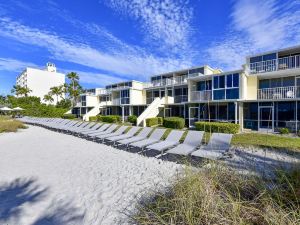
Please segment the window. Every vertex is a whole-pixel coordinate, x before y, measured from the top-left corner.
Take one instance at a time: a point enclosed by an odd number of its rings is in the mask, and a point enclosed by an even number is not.
[[[214,100],[218,100],[225,99],[225,89],[223,90],[214,90]]]
[[[225,88],[225,77],[224,75],[222,76],[215,76],[214,79],[214,89],[220,89]]]
[[[211,90],[211,86],[212,82],[211,80],[206,80],[208,81],[201,81],[197,83],[197,90],[200,91]]]
[[[226,99],[239,99],[239,88],[233,88],[231,89],[226,89]]]

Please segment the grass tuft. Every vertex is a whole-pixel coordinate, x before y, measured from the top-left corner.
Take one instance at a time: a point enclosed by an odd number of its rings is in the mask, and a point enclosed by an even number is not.
[[[20,121],[12,119],[8,117],[2,117],[1,115],[0,120],[0,133],[7,132],[15,132],[19,129],[26,129],[27,127]]]
[[[189,225],[208,224],[230,225],[251,224],[264,224],[289,225],[300,224],[300,209],[299,204],[300,194],[299,175],[299,168],[293,172],[288,174],[282,172],[278,173],[278,178],[274,181],[264,180],[258,177],[242,175],[222,166],[213,165],[212,167],[198,172],[193,171],[189,169],[185,172],[184,176],[180,178],[166,191],[158,192],[151,197],[140,201],[137,207],[137,212],[132,216],[133,223],[142,224],[185,224]]]

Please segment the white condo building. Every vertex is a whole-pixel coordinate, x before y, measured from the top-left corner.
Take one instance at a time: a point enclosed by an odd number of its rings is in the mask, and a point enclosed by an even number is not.
[[[28,96],[33,96],[40,97],[41,101],[41,102],[46,103],[43,99],[46,94],[50,91],[50,88],[57,86],[63,85],[65,82],[65,74],[59,73],[56,70],[56,66],[52,63],[47,63],[46,67],[44,70],[33,68],[28,67],[17,77],[16,81],[16,85],[19,85],[23,87],[28,87],[31,91]],[[55,96],[53,104],[57,104]],[[63,99],[59,96],[58,101],[62,100]],[[62,97],[64,97],[64,93],[63,95]]]

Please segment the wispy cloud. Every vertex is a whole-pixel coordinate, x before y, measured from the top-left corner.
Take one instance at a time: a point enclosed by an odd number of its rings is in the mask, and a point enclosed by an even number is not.
[[[139,21],[144,32],[146,41],[148,38],[148,43],[156,44],[164,49],[169,48],[169,53],[173,52],[177,53],[190,47],[190,36],[192,32],[192,28],[190,24],[193,12],[191,7],[189,7],[187,0],[105,0],[106,4],[116,11],[129,16]]]
[[[133,78],[146,79],[149,75],[160,72],[184,67],[190,64],[190,61],[184,61],[173,58],[160,58],[153,55],[135,51],[132,47],[130,51],[120,51],[119,47],[113,49],[112,52],[103,52],[90,46],[91,45],[76,42],[76,40],[65,39],[52,32],[41,30],[23,25],[6,17],[0,19],[0,35],[23,43],[40,47],[47,49],[51,54],[53,58],[60,60],[74,63],[113,73],[117,75],[129,75]],[[111,36],[111,37],[115,42],[119,40]],[[127,47],[123,44],[123,50]]]
[[[211,46],[208,50],[208,53],[210,60],[226,69],[239,68],[241,64],[245,63],[245,56],[252,53],[280,48],[298,44],[300,40],[300,0],[288,0],[284,2],[275,0],[267,0],[263,1],[257,0],[239,0],[234,2],[233,11],[231,15],[232,21],[228,28],[228,34],[225,38],[214,43]]]
[[[27,67],[39,67],[35,64],[30,62],[27,62],[15,59],[9,58],[0,58],[0,71],[7,71],[16,72],[20,72],[26,68]]]

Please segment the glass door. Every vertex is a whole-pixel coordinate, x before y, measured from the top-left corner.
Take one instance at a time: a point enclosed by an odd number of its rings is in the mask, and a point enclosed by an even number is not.
[[[199,121],[199,107],[189,107],[189,127],[194,127],[195,122]]]
[[[274,110],[273,106],[259,106],[258,117],[259,121],[259,128],[258,126],[259,131],[272,132],[274,131]]]
[[[296,77],[296,88],[295,86],[296,90],[295,92],[296,94],[296,98],[300,98],[300,76]]]
[[[171,117],[172,115],[172,109],[170,108],[165,108],[164,113],[164,117]]]

